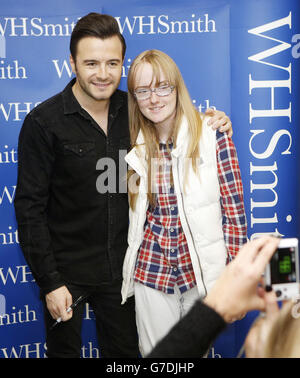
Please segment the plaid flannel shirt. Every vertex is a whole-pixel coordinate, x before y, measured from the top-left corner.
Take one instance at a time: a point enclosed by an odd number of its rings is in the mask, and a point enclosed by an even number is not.
[[[161,157],[160,168],[156,175],[156,204],[155,208],[148,207],[144,229],[144,237],[140,247],[136,263],[134,280],[152,288],[168,293],[174,293],[174,287],[176,283],[182,293],[196,285],[196,281],[186,239],[182,228],[178,211],[176,195],[170,181],[171,175],[171,156],[172,144],[160,144]],[[217,140],[216,147],[218,175],[220,186],[223,232],[227,250],[227,261],[232,260],[240,248],[247,240],[247,231],[243,200],[243,189],[238,161],[234,144],[226,135],[217,131],[216,136]]]

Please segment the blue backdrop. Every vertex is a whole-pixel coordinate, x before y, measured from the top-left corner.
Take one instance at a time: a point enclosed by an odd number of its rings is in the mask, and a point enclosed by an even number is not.
[[[62,90],[72,76],[69,61],[69,40],[72,29],[79,18],[92,11],[111,14],[118,20],[120,28],[126,39],[128,48],[124,63],[120,88],[126,90],[126,80],[129,66],[133,58],[143,50],[153,48],[161,49],[173,57],[181,70],[195,106],[202,112],[209,106],[224,110],[233,120],[234,138],[238,153],[244,187],[249,239],[258,234],[277,232],[286,237],[299,237],[299,149],[297,145],[299,139],[300,63],[300,5],[298,0],[188,0],[184,2],[177,0],[170,2],[166,0],[128,0],[125,7],[123,0],[64,0],[53,0],[47,4],[34,0],[17,0],[10,4],[2,3],[0,9],[0,266],[0,358],[43,358],[45,354],[45,345],[42,312],[38,289],[20,249],[13,205],[16,184],[17,166],[17,140],[25,115],[40,102]],[[241,346],[252,320],[257,315],[254,311],[241,321],[230,326],[218,339],[211,350],[210,357],[234,357]],[[82,358],[94,358],[102,356],[96,341],[92,310],[86,305],[83,333]]]

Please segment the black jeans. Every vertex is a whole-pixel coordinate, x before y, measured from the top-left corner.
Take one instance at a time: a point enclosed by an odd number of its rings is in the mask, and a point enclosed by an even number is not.
[[[98,340],[100,351],[100,357],[109,358],[139,358],[138,340],[135,317],[135,308],[134,297],[129,298],[125,304],[121,306],[121,281],[117,283],[95,287],[84,287],[72,285],[66,285],[72,296],[73,302],[81,295],[87,295],[87,299],[79,304],[73,311],[73,315],[71,319],[65,322],[61,322],[51,330],[50,328],[55,321],[51,316],[47,309],[44,300],[45,314],[47,353],[48,358],[80,358],[81,346],[81,329],[84,307],[85,303],[88,302],[92,308],[95,315]]]

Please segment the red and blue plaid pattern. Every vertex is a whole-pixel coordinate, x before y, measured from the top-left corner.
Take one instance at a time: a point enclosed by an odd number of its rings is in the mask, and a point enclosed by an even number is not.
[[[155,208],[148,207],[144,231],[144,238],[140,247],[136,264],[134,280],[152,288],[168,293],[174,293],[174,287],[176,283],[182,293],[197,285],[193,269],[186,239],[181,224],[178,212],[177,201],[171,181],[171,154],[172,144],[160,144],[161,155],[158,168],[155,172],[156,179],[154,188],[156,195],[156,204]],[[227,248],[229,261],[235,256],[242,245],[247,241],[246,231],[246,221],[243,202],[243,190],[236,152],[233,142],[223,133],[217,132],[217,164],[220,187],[224,237]]]
[[[240,170],[236,150],[232,140],[224,133],[217,131],[217,159],[218,175],[220,187],[221,201],[221,206],[223,218],[222,222],[224,238],[227,249],[227,263],[235,257],[242,245],[247,242],[247,223],[245,213],[243,198],[243,189]]]
[[[176,283],[181,292],[183,292],[195,286],[196,282],[186,239],[181,224],[177,206],[177,199],[171,184],[171,157],[170,152],[172,148],[172,143],[168,148],[166,144],[160,144],[160,149],[161,155],[159,160],[152,161],[152,167],[157,167],[153,171],[156,178],[152,189],[156,194],[156,207],[148,209],[144,231],[144,238],[140,248],[136,266],[135,275],[134,279],[150,287],[169,293],[174,293],[174,287]]]

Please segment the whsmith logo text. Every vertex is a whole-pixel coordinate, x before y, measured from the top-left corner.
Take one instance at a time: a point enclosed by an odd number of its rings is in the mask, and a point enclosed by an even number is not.
[[[115,17],[119,25],[121,33],[128,32],[132,35],[133,34],[143,35],[146,34],[170,34],[193,33],[198,33],[217,32],[215,20],[209,18],[209,15],[206,13],[201,16],[192,13],[190,17],[183,20],[173,19],[167,15],[161,15],[157,16],[153,15],[145,16],[119,17]]]
[[[279,200],[277,185],[279,181],[278,173],[282,168],[281,162],[285,160],[280,155],[290,156],[290,163],[294,160],[292,145],[293,134],[292,119],[293,98],[292,83],[292,54],[284,53],[291,49],[291,44],[279,38],[281,31],[284,39],[286,30],[292,29],[292,11],[284,17],[248,30],[255,40],[256,52],[248,58],[252,63],[250,67],[249,78],[249,123],[250,129],[249,150],[251,155],[250,166],[250,208],[251,212],[250,223],[252,234],[251,238],[270,233],[277,233],[281,234],[277,227],[280,222],[277,211]],[[259,106],[255,106],[262,91],[269,95],[269,103]],[[264,49],[260,49],[260,41],[268,39],[271,45]],[[293,221],[292,215],[288,213],[284,215],[286,223]],[[285,138],[285,145],[278,144],[281,138]],[[279,149],[280,159],[275,154],[275,149]],[[275,29],[277,39],[270,35]],[[256,146],[257,140],[261,143],[259,151]],[[260,195],[264,193],[264,201]],[[261,146],[265,142],[265,146]]]
[[[193,33],[205,33],[217,31],[215,20],[210,18],[207,12],[202,15],[192,14],[184,19],[175,19],[167,15],[159,15],[120,17],[115,17],[119,25],[121,33],[128,32],[130,35],[135,34],[139,35],[150,34],[170,34]],[[68,17],[64,17],[61,21],[58,20],[54,23],[50,23],[40,17],[35,17],[31,18],[25,17],[0,17],[0,36],[11,37],[63,37],[70,36],[74,27],[79,18],[72,20]]]

